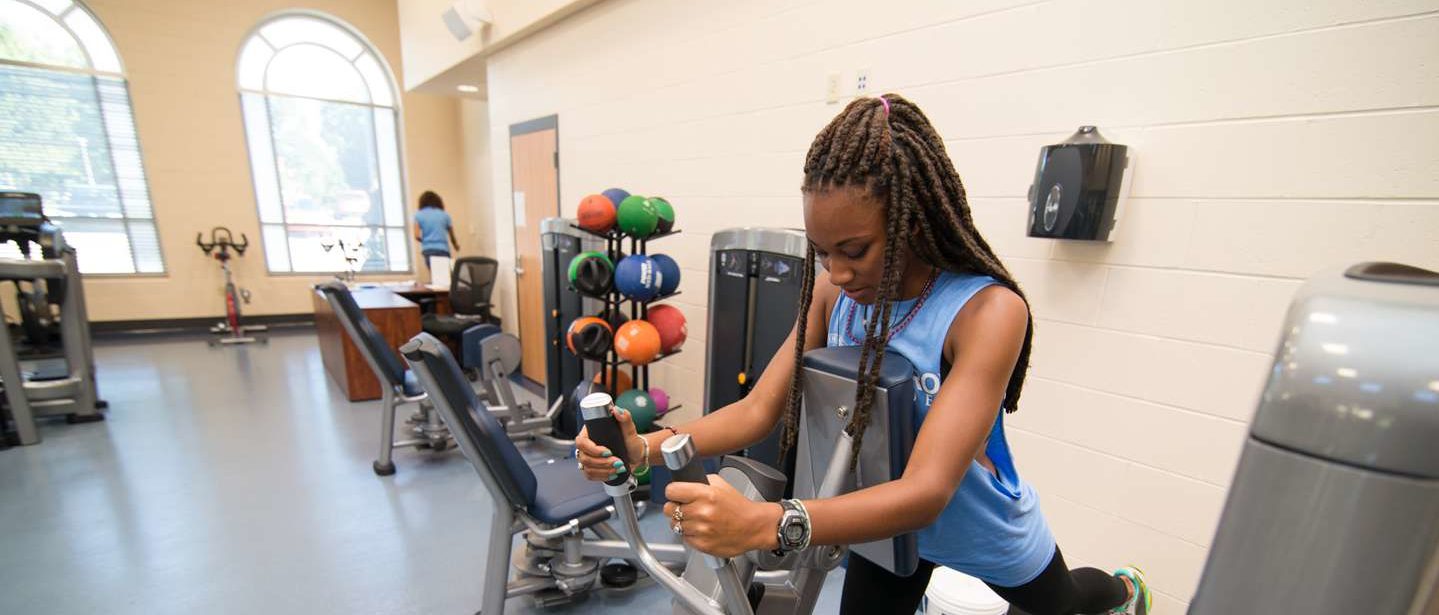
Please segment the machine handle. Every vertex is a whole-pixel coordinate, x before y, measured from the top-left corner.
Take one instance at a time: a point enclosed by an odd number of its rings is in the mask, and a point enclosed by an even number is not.
[[[666,466],[672,471],[672,481],[705,484],[709,484],[707,477],[690,434],[677,434],[666,439],[661,445],[661,450]]]
[[[666,439],[661,445],[661,450],[666,466],[672,471],[672,482],[683,482],[709,484],[694,443],[690,434],[678,434]],[[737,566],[730,559],[704,554],[703,559],[708,567],[713,570],[720,585],[726,612],[730,615],[751,615],[753,611],[748,599],[747,589],[741,581]]]
[[[612,414],[614,408],[613,400],[608,394],[600,392],[591,394],[583,398],[580,403],[581,413],[589,438],[599,445],[608,449],[618,456],[627,450],[619,424]],[[625,483],[629,478],[628,466],[617,472],[616,478],[606,481],[607,485],[616,486]]]

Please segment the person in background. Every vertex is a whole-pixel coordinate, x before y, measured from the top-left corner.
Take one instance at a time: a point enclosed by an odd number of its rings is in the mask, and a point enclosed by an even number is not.
[[[426,191],[419,198],[419,209],[415,215],[415,238],[420,244],[427,269],[430,265],[430,259],[434,256],[451,257],[450,247],[453,243],[454,251],[458,252],[460,248],[454,234],[452,220],[449,214],[444,211],[444,205],[440,196],[432,191]]]

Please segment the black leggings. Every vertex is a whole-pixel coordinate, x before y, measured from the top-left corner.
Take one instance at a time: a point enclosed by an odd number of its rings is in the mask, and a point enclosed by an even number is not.
[[[1024,585],[1008,588],[988,584],[990,588],[1011,604],[1010,614],[1057,615],[1103,613],[1124,603],[1128,593],[1124,581],[1095,568],[1068,569],[1057,546],[1053,558],[1039,576]],[[875,613],[915,613],[928,585],[935,564],[922,559],[916,572],[908,577],[899,577],[858,555],[851,553],[845,577],[840,610],[841,615],[853,615]]]

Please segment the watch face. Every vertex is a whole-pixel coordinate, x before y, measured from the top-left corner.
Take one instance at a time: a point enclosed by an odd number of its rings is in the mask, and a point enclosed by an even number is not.
[[[792,523],[784,528],[784,535],[788,541],[798,542],[803,536],[804,529],[802,525],[798,523]]]

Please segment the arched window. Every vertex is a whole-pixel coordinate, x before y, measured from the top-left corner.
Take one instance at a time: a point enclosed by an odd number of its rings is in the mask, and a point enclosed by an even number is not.
[[[41,193],[46,214],[65,231],[65,239],[76,248],[81,271],[87,274],[163,273],[164,268],[126,83],[118,54],[105,30],[85,6],[71,0],[0,0],[0,188]],[[20,255],[12,242],[0,247],[0,256],[13,257]]]
[[[361,271],[409,271],[395,91],[390,72],[372,46],[346,25],[312,13],[287,13],[265,20],[245,42],[238,59],[238,78],[253,178],[268,267],[273,272],[322,272],[346,270],[346,254],[335,245],[342,240]]]

